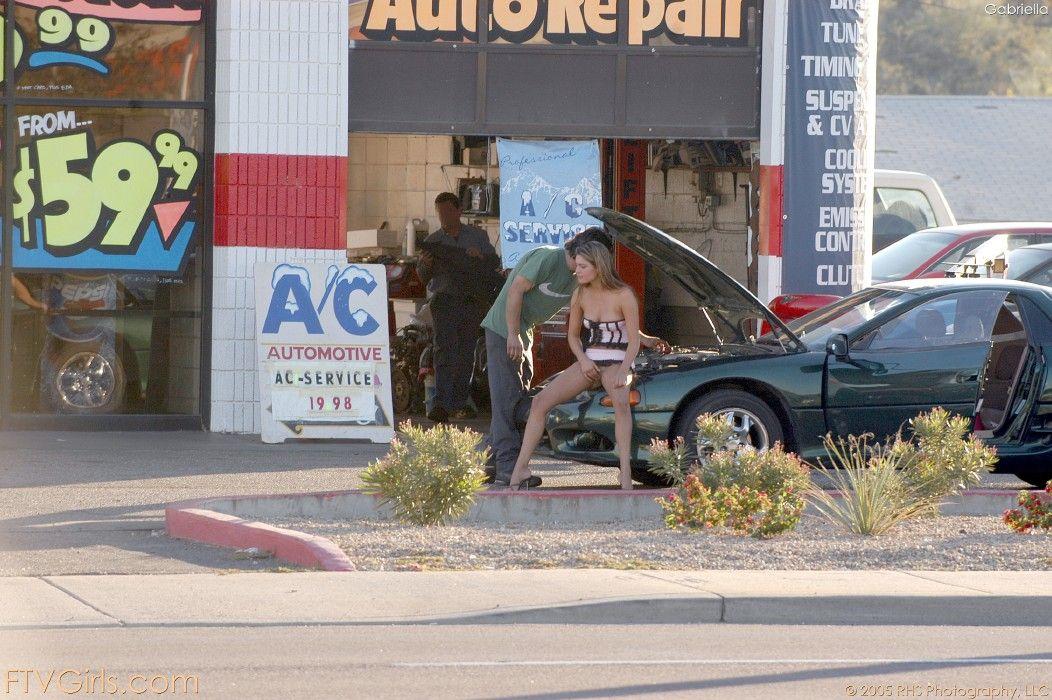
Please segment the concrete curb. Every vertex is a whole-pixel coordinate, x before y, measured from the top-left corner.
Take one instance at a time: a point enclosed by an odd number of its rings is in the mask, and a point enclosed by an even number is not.
[[[481,492],[464,520],[468,522],[496,522],[525,524],[562,522],[575,523],[604,523],[654,518],[660,518],[662,511],[656,500],[672,492],[665,489],[621,491],[592,489],[588,490],[540,490],[525,492]],[[270,520],[300,517],[319,519],[390,518],[389,510],[379,505],[379,497],[357,490],[287,494],[263,494],[210,498],[192,502],[197,507],[249,519]],[[1001,516],[1006,509],[1017,507],[1017,491],[996,489],[974,489],[943,504],[939,511],[944,515]]]
[[[449,572],[320,572],[201,574],[77,575],[0,578],[0,629],[115,627],[177,627],[326,625],[679,624],[917,625],[1027,627],[1052,625],[1052,571],[754,570],[628,571],[564,569]]]
[[[342,550],[330,540],[321,537],[243,519],[235,516],[199,507],[206,500],[171,504],[165,510],[166,531],[170,537],[237,549],[257,548],[270,553],[277,558],[290,563],[308,567],[315,567],[327,571],[355,571],[355,566]]]

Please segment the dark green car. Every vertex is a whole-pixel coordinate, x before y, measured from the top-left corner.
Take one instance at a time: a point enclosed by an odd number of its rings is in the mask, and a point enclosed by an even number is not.
[[[650,440],[682,437],[696,448],[695,418],[702,413],[726,414],[739,441],[762,449],[779,442],[811,461],[823,455],[822,436],[871,433],[880,438],[896,433],[907,420],[938,405],[975,419],[976,431],[999,449],[999,468],[1037,485],[1052,477],[1052,380],[1044,370],[1052,354],[1052,297],[1048,288],[1010,280],[918,279],[868,288],[785,326],[743,287],[691,249],[658,230],[625,215],[599,208],[589,210],[617,239],[677,283],[697,303],[690,335],[698,341],[664,356],[641,355],[636,364],[638,402],[634,407],[634,477],[645,484],[659,483],[646,467]],[[616,467],[613,408],[602,405],[603,391],[586,393],[552,411],[546,424],[550,447],[557,457]]]

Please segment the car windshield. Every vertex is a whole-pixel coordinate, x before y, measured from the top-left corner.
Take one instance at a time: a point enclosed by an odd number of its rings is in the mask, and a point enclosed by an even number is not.
[[[810,350],[819,350],[824,348],[829,337],[837,333],[848,333],[861,324],[873,318],[879,313],[915,298],[915,294],[906,291],[875,288],[870,288],[797,319],[787,325]]]
[[[1007,262],[1006,277],[1010,279],[1024,279],[1028,274],[1052,259],[1052,251],[1040,248],[1019,248],[1009,252]]]
[[[933,231],[923,231],[908,236],[877,252],[872,258],[872,279],[874,283],[896,281],[906,278],[924,262],[955,241],[959,237],[952,233]]]

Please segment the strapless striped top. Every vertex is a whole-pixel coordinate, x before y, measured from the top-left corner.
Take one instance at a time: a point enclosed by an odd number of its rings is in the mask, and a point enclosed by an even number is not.
[[[618,363],[624,360],[628,346],[628,338],[625,320],[604,322],[596,321],[585,318],[583,322],[582,344],[588,358],[598,363]]]

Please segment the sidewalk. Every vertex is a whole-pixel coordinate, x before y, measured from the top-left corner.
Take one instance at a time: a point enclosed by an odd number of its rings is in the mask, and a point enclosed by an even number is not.
[[[477,624],[636,624],[749,623],[756,624],[1052,626],[1052,572],[766,571],[656,571],[548,570],[544,571],[293,573],[68,576],[0,578],[0,630],[81,627],[112,627],[270,625]]]

